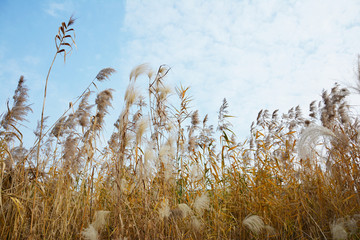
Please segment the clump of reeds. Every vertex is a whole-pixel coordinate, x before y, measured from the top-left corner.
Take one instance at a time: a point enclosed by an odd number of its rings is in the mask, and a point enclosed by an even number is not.
[[[92,88],[96,81],[101,82],[109,78],[116,71],[111,68],[103,68],[88,86],[55,123],[45,128],[45,117],[41,117],[36,136],[38,140],[28,149],[21,144],[21,125],[30,109],[26,87],[22,76],[13,98],[13,103],[1,117],[0,148],[0,239],[7,239],[165,239],[359,239],[360,209],[359,118],[351,110],[346,101],[349,92],[337,84],[329,92],[323,91],[322,100],[310,102],[309,117],[304,116],[299,106],[292,108],[285,113],[263,109],[251,126],[249,138],[243,141],[230,129],[236,120],[228,112],[229,103],[224,99],[220,105],[217,129],[210,124],[207,115],[201,117],[201,112],[190,107],[189,87],[180,86],[174,90],[165,83],[171,69],[164,64],[154,71],[146,64],[141,64],[131,71],[122,109],[110,109],[114,89],[100,90]],[[72,36],[66,37],[66,32],[72,33],[73,18],[62,24],[57,35],[57,54],[68,55],[64,47],[70,47],[65,40],[73,40]],[[119,115],[108,143],[101,141],[107,115],[111,110]]]
[[[21,142],[22,137],[20,132],[17,127],[18,123],[25,120],[26,115],[31,111],[30,105],[27,103],[28,99],[28,89],[25,84],[25,80],[23,76],[21,76],[18,82],[18,84],[13,97],[13,103],[10,108],[10,101],[7,101],[7,111],[3,114],[0,115],[1,119],[0,126],[3,130],[0,133],[3,137],[4,136],[6,141],[10,141],[14,139],[15,135]]]

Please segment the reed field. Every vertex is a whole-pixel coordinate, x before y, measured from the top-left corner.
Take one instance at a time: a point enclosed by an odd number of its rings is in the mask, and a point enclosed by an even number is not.
[[[111,68],[102,69],[88,86],[84,86],[83,93],[55,123],[46,122],[47,85],[51,78],[51,70],[56,58],[63,57],[65,61],[75,44],[74,31],[74,19],[70,18],[69,22],[62,23],[55,38],[56,44],[55,55],[44,84],[45,92],[41,116],[35,134],[38,140],[30,147],[23,147],[21,127],[31,109],[30,102],[25,78],[21,76],[14,94],[0,120],[0,239],[129,239],[360,239],[360,120],[346,102],[351,89],[344,88],[337,84],[331,89],[323,91],[321,101],[314,101],[309,104],[309,115],[304,115],[299,107],[292,108],[284,114],[277,111],[261,110],[250,128],[251,136],[244,141],[232,131],[233,123],[226,99],[220,104],[217,124],[209,124],[207,115],[201,117],[197,110],[189,107],[194,96],[189,96],[189,88],[168,86],[166,78],[170,68],[164,64],[155,70],[144,64],[136,67],[131,71],[121,110],[111,108],[114,89],[101,90],[101,82],[110,80],[115,70]],[[107,142],[102,141],[105,118],[110,111],[122,112],[114,124],[115,130]],[[352,94],[360,94],[360,74],[355,87]]]

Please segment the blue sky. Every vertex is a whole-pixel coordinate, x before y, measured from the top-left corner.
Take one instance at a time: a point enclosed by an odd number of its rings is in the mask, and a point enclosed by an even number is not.
[[[61,58],[57,59],[50,78],[45,114],[50,116],[48,124],[52,124],[93,79],[102,68],[113,66],[117,71],[108,82],[98,85],[100,89],[111,88],[115,89],[113,108],[107,122],[108,132],[112,132],[112,125],[121,111],[124,94],[131,69],[140,63],[148,63],[156,70],[160,64],[168,64],[172,69],[166,81],[172,86],[190,86],[194,109],[199,109],[202,117],[208,113],[215,124],[218,109],[224,97],[229,101],[231,114],[237,116],[232,122],[240,138],[245,138],[249,132],[249,127],[262,108],[284,112],[293,106],[300,105],[306,114],[310,101],[320,99],[322,89],[329,89],[336,82],[352,84],[356,76],[357,55],[360,51],[360,1],[355,0],[335,1],[292,0],[246,1],[229,0],[183,1],[142,1],[138,0],[128,1],[86,1],[78,0],[52,1],[0,0],[0,112],[5,112],[7,99],[11,98],[20,75],[24,75],[30,90],[30,101],[34,110],[26,124],[28,137],[36,126],[36,120],[40,118],[44,83],[49,66],[55,53],[54,38],[62,21],[67,21],[73,12],[77,20],[74,26],[77,46],[65,64]],[[352,98],[352,105],[358,104],[356,98]]]

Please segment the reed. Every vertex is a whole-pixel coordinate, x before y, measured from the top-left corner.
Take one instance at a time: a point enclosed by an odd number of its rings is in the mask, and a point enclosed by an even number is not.
[[[201,116],[198,110],[190,108],[189,88],[181,86],[173,90],[166,82],[170,68],[164,64],[155,71],[145,64],[135,67],[131,73],[122,108],[108,143],[99,141],[104,128],[105,116],[109,113],[114,89],[97,90],[94,85],[110,78],[115,69],[109,68],[102,69],[71,106],[74,111],[67,111],[56,121],[47,128],[43,116],[46,97],[46,88],[53,62],[46,80],[43,108],[36,141],[29,149],[23,146],[21,128],[27,114],[31,111],[24,77],[20,77],[19,83],[12,100],[7,102],[8,110],[0,116],[0,239],[253,239],[360,239],[360,161],[359,116],[352,112],[346,101],[349,91],[337,84],[329,91],[323,91],[321,100],[310,103],[310,116],[304,116],[300,107],[295,107],[281,115],[279,110],[272,112],[261,110],[250,128],[251,136],[245,141],[239,141],[231,128],[236,122],[228,112],[228,103],[225,98],[220,107],[217,127],[209,125],[207,116]],[[58,42],[55,57],[62,52],[66,58],[67,51],[60,47],[72,47],[64,39],[73,40],[72,36],[66,37],[74,22],[72,17],[67,24],[63,23],[56,38]],[[96,94],[94,102],[89,101],[91,94]]]

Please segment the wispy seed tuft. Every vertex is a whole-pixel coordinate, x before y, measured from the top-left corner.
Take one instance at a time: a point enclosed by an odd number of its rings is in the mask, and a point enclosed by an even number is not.
[[[94,226],[91,225],[83,231],[81,232],[83,233],[81,233],[86,240],[97,240],[99,239],[99,235],[97,231],[94,227]]]
[[[117,72],[112,68],[105,68],[103,69],[97,74],[96,79],[101,82],[102,81],[107,80],[105,79],[109,79],[110,76],[115,72]]]
[[[170,216],[171,212],[168,202],[168,199],[163,199],[161,203],[160,202],[159,215],[160,219],[168,218]]]
[[[130,74],[130,80],[132,80],[136,81],[136,79],[137,79],[139,75],[146,73],[148,74],[149,78],[152,76],[152,73],[150,74],[151,71],[148,65],[148,64],[144,63],[146,64],[143,64],[139,65],[132,70]]]
[[[242,224],[252,232],[255,234],[258,234],[264,229],[265,225],[263,221],[259,216],[255,215],[252,215],[248,216],[244,219]]]
[[[210,200],[207,193],[206,192],[196,198],[193,206],[196,212],[201,216],[203,214],[204,210],[209,210]]]

